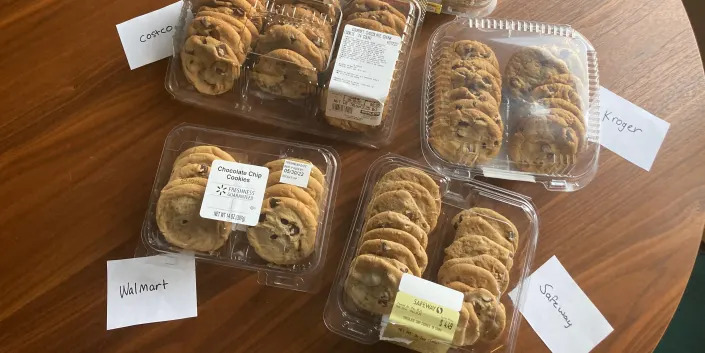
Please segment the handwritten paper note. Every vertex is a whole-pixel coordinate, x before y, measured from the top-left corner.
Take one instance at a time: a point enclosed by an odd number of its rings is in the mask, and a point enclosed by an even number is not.
[[[614,330],[611,326],[568,273],[555,256],[538,269],[524,281],[525,299],[519,309],[536,333],[553,353],[588,353]],[[516,305],[518,287],[508,293]]]
[[[195,261],[193,256],[181,255],[159,255],[147,257],[109,261],[107,263],[107,330],[141,324],[179,319],[197,316]]]
[[[160,9],[132,19],[117,25],[117,30],[131,70],[135,69],[158,60],[171,56],[173,52],[172,38],[176,31],[176,27],[178,23],[182,6],[182,2],[180,1]]]
[[[649,171],[654,161],[669,128],[670,124],[628,101],[601,86],[600,95],[601,132],[600,141],[602,145],[643,169]]]

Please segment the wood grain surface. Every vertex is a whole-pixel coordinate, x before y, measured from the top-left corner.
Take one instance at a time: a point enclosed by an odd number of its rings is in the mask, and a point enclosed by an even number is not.
[[[389,151],[421,160],[418,132],[421,72],[428,39],[433,30],[451,17],[429,15],[416,42],[405,88],[405,105],[391,146],[382,150],[369,150],[193,108],[174,101],[163,87],[166,60],[130,72],[114,25],[168,4],[170,0],[128,1],[90,0],[41,0],[33,1],[4,1],[0,21],[0,196],[0,352],[403,352],[402,348],[386,344],[363,346],[329,332],[322,321],[322,312],[369,162]],[[553,193],[536,184],[491,181],[534,198],[541,220],[536,266],[556,255],[616,330],[594,352],[648,352],[654,349],[675,311],[691,271],[705,221],[705,81],[697,47],[682,4],[677,0],[534,1],[502,0],[493,16],[571,24],[589,38],[599,53],[601,84],[671,123],[671,127],[652,170],[647,173],[607,150],[601,152],[599,173],[592,183],[577,193]],[[198,263],[198,318],[106,331],[106,260],[133,257],[164,138],[176,124],[188,122],[333,145],[342,157],[342,176],[322,290],[314,295],[260,286],[255,273]],[[516,352],[545,352],[549,351],[524,321]]]

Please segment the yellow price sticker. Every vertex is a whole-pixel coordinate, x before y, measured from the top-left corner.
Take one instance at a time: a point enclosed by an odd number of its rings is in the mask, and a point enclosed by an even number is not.
[[[428,2],[426,7],[426,11],[434,13],[439,14],[442,12],[442,3]]]
[[[440,305],[405,292],[399,291],[396,296],[394,304],[386,326],[380,338],[420,352],[429,353],[446,353],[453,339],[459,317],[459,311]]]

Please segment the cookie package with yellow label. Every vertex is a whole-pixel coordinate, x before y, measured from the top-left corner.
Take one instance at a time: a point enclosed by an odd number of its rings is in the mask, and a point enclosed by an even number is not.
[[[142,242],[151,253],[192,253],[197,260],[257,271],[262,284],[309,292],[319,289],[321,270],[325,263],[340,169],[340,159],[334,149],[319,145],[288,141],[186,124],[182,124],[170,132],[166,139],[142,229]]]
[[[479,176],[541,183],[551,191],[575,191],[587,185],[594,177],[598,169],[600,119],[599,114],[599,83],[596,52],[588,40],[570,26],[524,21],[496,19],[471,19],[459,17],[440,26],[429,39],[423,85],[422,150],[425,158],[436,170],[456,178],[469,179]]]
[[[512,291],[515,299],[520,301],[527,293],[523,284],[533,261],[538,237],[538,216],[529,197],[488,184],[472,180],[461,180],[440,174],[430,167],[397,155],[387,154],[375,161],[368,171],[346,246],[324,310],[324,320],[328,328],[336,333],[361,343],[371,344],[388,337],[384,333],[390,324],[389,317],[395,308],[406,308],[409,293],[396,302],[402,276],[415,276],[423,279],[429,292],[438,284],[457,292],[462,301],[456,322],[444,323],[444,328],[451,331],[446,341],[433,343],[430,334],[414,323],[395,322],[394,338],[402,331],[404,339],[411,339],[408,348],[424,347],[433,351],[492,352],[503,347],[511,353],[519,330],[520,315],[508,293]],[[443,304],[430,302],[430,306]]]
[[[179,25],[174,36],[174,55],[170,62],[165,87],[179,101],[261,122],[354,143],[367,147],[377,148],[389,144],[394,128],[406,69],[414,39],[425,15],[424,3],[417,0],[184,0]],[[354,70],[377,73],[373,75],[361,75]]]

